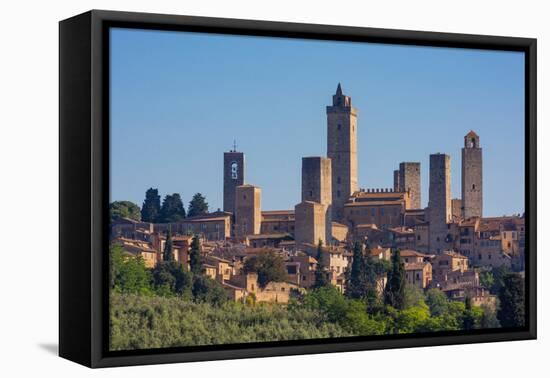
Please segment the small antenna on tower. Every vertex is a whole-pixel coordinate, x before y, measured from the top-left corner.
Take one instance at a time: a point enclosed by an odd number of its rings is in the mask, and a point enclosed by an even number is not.
[[[236,141],[234,138],[233,148],[233,152],[236,152],[237,150],[237,146]]]

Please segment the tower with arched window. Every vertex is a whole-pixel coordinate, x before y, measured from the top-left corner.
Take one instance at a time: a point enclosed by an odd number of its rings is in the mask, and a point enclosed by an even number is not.
[[[327,106],[326,110],[327,114],[327,157],[331,159],[332,171],[332,216],[334,220],[342,221],[344,204],[354,192],[358,191],[358,184],[357,173],[358,169],[357,156],[357,110],[352,106],[351,97],[344,95],[340,84],[339,83],[337,89],[332,101],[332,106]]]
[[[464,138],[464,146],[462,149],[462,197],[463,217],[466,219],[472,217],[482,217],[482,206],[483,202],[482,193],[482,150],[480,146],[479,136],[474,131],[470,131]]]

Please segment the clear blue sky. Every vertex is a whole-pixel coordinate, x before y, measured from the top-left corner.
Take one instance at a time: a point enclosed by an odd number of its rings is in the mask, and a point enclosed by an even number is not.
[[[201,192],[206,196],[212,210],[223,207],[223,152],[229,150],[236,138],[239,151],[246,152],[246,182],[262,187],[262,209],[289,209],[300,201],[301,156],[326,156],[326,108],[339,82],[358,110],[358,155],[360,188],[391,187],[393,171],[401,161],[420,161],[422,173],[422,205],[427,206],[429,153],[443,152],[451,155],[453,199],[460,197],[460,163],[464,136],[471,128],[479,134],[483,150],[484,176],[484,215],[493,216],[524,212],[524,58],[523,53],[306,40],[196,34],[192,33],[115,29],[111,33],[111,200],[130,200],[141,206],[146,188],[157,187],[161,195],[180,192],[186,205],[194,193]]]

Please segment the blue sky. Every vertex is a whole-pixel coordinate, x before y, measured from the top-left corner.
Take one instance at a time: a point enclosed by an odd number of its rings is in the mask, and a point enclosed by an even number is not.
[[[205,194],[212,210],[223,207],[223,152],[230,149],[235,138],[239,150],[246,153],[246,182],[262,187],[262,209],[289,209],[300,201],[301,156],[326,156],[326,108],[339,82],[358,110],[358,145],[359,183],[362,188],[392,187],[392,173],[401,161],[420,161],[422,174],[422,206],[428,203],[429,153],[443,152],[451,155],[453,199],[460,197],[460,162],[464,135],[473,128],[480,137],[484,162],[484,215],[491,216],[524,212],[524,53],[257,37],[212,35],[177,32],[113,29],[111,33],[111,200],[130,200],[141,206],[146,188],[157,187],[162,196],[175,192],[181,193],[186,205],[196,191]]]

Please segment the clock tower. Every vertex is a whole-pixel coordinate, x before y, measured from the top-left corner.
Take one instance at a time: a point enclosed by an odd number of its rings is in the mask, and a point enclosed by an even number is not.
[[[226,212],[235,213],[235,203],[236,187],[244,184],[244,152],[237,152],[235,143],[233,149],[228,152],[224,152],[224,170],[223,168],[224,176],[224,186],[223,209]]]

